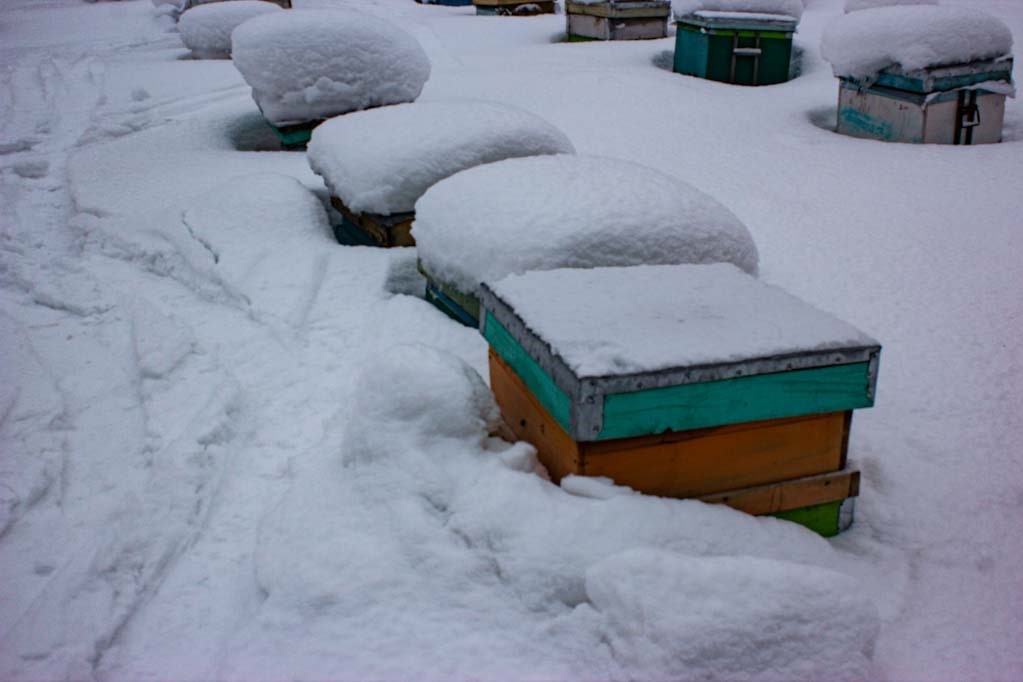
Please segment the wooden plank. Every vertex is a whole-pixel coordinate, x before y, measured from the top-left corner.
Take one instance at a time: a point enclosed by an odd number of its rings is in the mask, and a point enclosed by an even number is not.
[[[868,394],[869,376],[869,362],[756,375],[710,382],[687,384],[656,389],[608,395],[604,399],[603,426],[596,439],[613,439],[672,430],[676,431],[746,422],[849,410],[872,405],[874,399]]]
[[[539,458],[555,482],[567,475],[581,472],[578,445],[539,403],[520,378],[491,348],[489,354],[491,388],[504,417],[506,423],[518,439],[531,443],[537,449]]]
[[[585,15],[608,18],[639,18],[660,17],[667,18],[670,13],[670,5],[666,3],[642,2],[620,4],[607,2],[589,5],[570,2],[566,4],[566,15]]]
[[[491,385],[506,420],[518,437],[532,443],[555,482],[569,473],[610,477],[618,483],[648,494],[672,497],[694,497],[838,470],[844,460],[848,419],[845,412],[714,428],[605,442],[581,443],[572,439],[508,364],[492,349],[490,355]]]
[[[857,496],[859,491],[860,473],[854,470],[845,470],[770,484],[722,492],[699,497],[702,501],[713,504],[724,504],[753,515],[773,514],[838,501]]]

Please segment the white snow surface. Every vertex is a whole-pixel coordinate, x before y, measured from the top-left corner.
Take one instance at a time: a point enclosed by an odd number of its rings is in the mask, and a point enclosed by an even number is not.
[[[463,171],[431,187],[416,204],[416,219],[412,226],[420,258],[429,275],[467,293],[477,292],[481,282],[493,282],[513,273],[560,268],[626,265],[730,262],[755,275],[758,268],[757,248],[745,226],[723,205],[688,184],[659,171],[630,162],[593,156],[558,155],[505,160]]]
[[[829,24],[822,37],[821,54],[831,64],[835,76],[868,78],[889,67],[896,66],[909,70],[1011,56],[1013,41],[1011,31],[1001,19],[976,8],[966,7],[912,5],[884,7],[845,14]]]
[[[593,377],[655,371],[709,364],[719,364],[804,352],[880,345],[851,325],[745,273],[729,263],[702,265],[670,265],[550,270],[514,275],[488,285],[579,377]]]
[[[264,14],[283,11],[278,5],[262,0],[231,0],[196,6],[184,12],[179,19],[178,28],[183,42],[198,58],[225,58],[231,55],[231,32],[238,26],[251,18]]]
[[[938,5],[940,0],[846,0],[844,9],[846,13],[868,9],[891,6],[924,5]]]
[[[495,22],[458,7],[421,6],[407,0],[350,1],[414,34],[434,65],[422,99],[480,98],[526,108],[570,134],[578,153],[622,158],[679,178],[720,199],[757,236],[761,279],[884,339],[883,386],[876,407],[856,413],[849,443],[850,464],[863,472],[854,525],[828,542],[796,525],[702,504],[644,496],[601,479],[568,477],[557,487],[544,480],[531,448],[489,437],[494,411],[468,365],[485,378],[488,351],[478,332],[456,324],[425,302],[414,249],[340,248],[326,231],[324,186],[300,153],[283,153],[231,62],[189,59],[169,19],[146,0],[93,4],[72,0],[6,0],[0,15],[0,565],[0,680],[496,680],[763,679],[776,669],[794,679],[1023,680],[1023,542],[1017,525],[1023,505],[1023,362],[1021,356],[1023,101],[1006,101],[1004,143],[979,147],[891,145],[835,135],[835,78],[817,48],[825,26],[843,13],[843,0],[809,2],[795,40],[802,51],[800,77],[771,88],[737,88],[671,73],[671,40],[566,45],[563,15]],[[944,0],[997,14],[1017,35],[1023,30],[1023,5],[1006,0]],[[834,586],[834,612],[856,615],[840,624],[823,612],[819,585]],[[341,0],[296,0],[296,12],[341,5]],[[743,632],[759,647],[737,648]]]
[[[479,165],[515,157],[574,152],[574,148],[565,134],[538,116],[520,108],[495,102],[452,100],[409,103],[354,113],[332,119],[317,127],[308,146],[308,159],[312,170],[322,176],[329,190],[356,213],[367,212],[386,215],[413,210],[416,202],[429,187],[458,172]]]
[[[232,57],[235,65],[252,88],[252,95],[265,117],[276,126],[327,118],[367,108],[413,101],[418,97],[430,74],[430,61],[415,38],[391,22],[358,10],[345,9],[286,11],[258,17],[237,28],[232,35]]]
[[[672,5],[675,16],[680,17],[691,15],[699,11],[720,12],[735,12],[779,15],[783,15],[797,19],[801,17],[804,10],[803,0],[673,0]]]

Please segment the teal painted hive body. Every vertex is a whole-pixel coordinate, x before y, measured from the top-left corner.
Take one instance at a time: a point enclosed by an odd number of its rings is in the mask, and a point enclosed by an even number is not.
[[[323,121],[316,120],[310,122],[278,127],[270,124],[280,140],[282,147],[286,150],[304,150],[311,138],[313,129]]]
[[[743,18],[741,13],[700,12],[678,18],[674,59],[674,72],[738,85],[767,85],[789,81],[793,36],[798,20],[780,14],[772,20],[758,14],[753,18]]]
[[[480,297],[480,329],[490,346],[514,371],[569,436],[578,441],[607,440],[765,420],[844,411],[873,406],[881,346],[872,341],[848,347],[804,351],[771,357],[750,357],[727,362],[671,367],[657,371],[580,377],[563,359],[557,348],[523,321],[522,317],[488,284],[483,284]],[[663,345],[684,344],[685,338],[664,338]],[[702,333],[698,320],[686,329],[697,336]],[[806,305],[809,314],[834,319]]]
[[[870,79],[841,78],[836,128],[838,132],[852,136],[891,142],[952,144],[983,144],[1001,142],[1006,93],[1011,90],[1012,58],[905,71],[896,66],[883,70]]]

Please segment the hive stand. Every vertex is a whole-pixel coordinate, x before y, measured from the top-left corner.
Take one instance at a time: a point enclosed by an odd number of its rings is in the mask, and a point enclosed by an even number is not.
[[[674,59],[674,72],[738,85],[766,85],[789,81],[793,34],[799,21],[790,16],[737,12],[721,12],[702,11],[678,18]]]
[[[893,142],[946,144],[961,145],[996,143],[1001,141],[1006,92],[1011,92],[1012,59],[1004,59],[905,71],[897,66],[883,70],[872,79],[840,78],[836,131],[851,136]]]

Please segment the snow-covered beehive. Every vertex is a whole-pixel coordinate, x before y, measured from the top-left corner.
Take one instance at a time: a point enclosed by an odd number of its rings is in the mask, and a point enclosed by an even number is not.
[[[568,0],[565,5],[566,19],[566,28],[569,40],[627,40],[664,38],[667,34],[667,20],[671,10],[671,0]]]
[[[796,521],[830,537],[842,527],[843,502],[858,493],[859,472],[845,469],[851,410],[873,405],[880,345],[850,325],[750,276],[729,263],[533,271],[482,284],[480,330],[490,345],[491,385],[509,427],[522,439],[532,443],[554,481],[571,474],[607,477],[644,493],[727,504],[748,513],[776,515]]]
[[[385,246],[409,246],[415,243],[410,234],[416,201],[435,183],[474,166],[517,157],[575,152],[571,143],[561,131],[531,112],[500,103],[469,100],[452,100],[403,104],[359,112],[329,120],[314,130],[307,156],[312,169],[324,178],[333,204],[345,219],[338,231],[339,242]]]
[[[281,6],[264,0],[232,0],[198,5],[185,12],[180,18],[178,27],[183,42],[191,51],[194,56],[201,59],[225,59],[231,56],[231,35],[235,28],[256,16],[281,11]]]
[[[675,72],[723,82],[745,85],[766,85],[789,81],[793,36],[804,8],[802,0],[675,0],[674,9],[677,28],[673,68]]]
[[[285,146],[303,146],[309,139],[312,129],[325,119],[359,110],[413,101],[418,97],[430,73],[430,62],[419,43],[409,34],[390,22],[356,10],[307,10],[276,13],[255,18],[238,27],[232,35],[232,54],[235,65],[252,88],[253,97],[267,121],[277,130]]]
[[[477,15],[493,15],[526,16],[555,13],[555,0],[472,0],[472,4],[475,5]]]
[[[944,6],[914,5],[881,7],[848,13],[829,25],[822,38],[822,55],[831,63],[836,76],[840,79],[837,130],[846,135],[896,142],[960,144],[998,143],[1001,139],[1006,95],[1014,95],[1012,80],[1012,34],[1001,20],[977,10]]]
[[[474,326],[478,318],[478,293],[482,282],[496,280],[513,273],[560,268],[660,264],[730,262],[750,273],[758,272],[758,251],[746,227],[726,207],[688,184],[653,169],[625,161],[583,155],[555,155],[515,159],[479,166],[452,176],[434,185],[416,202],[413,229],[422,268],[428,279],[428,298],[452,316]]]

